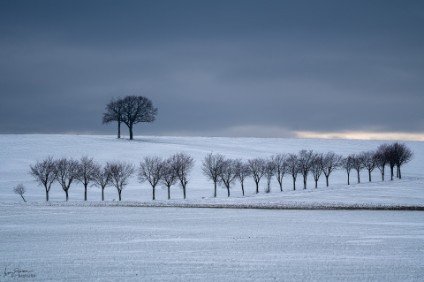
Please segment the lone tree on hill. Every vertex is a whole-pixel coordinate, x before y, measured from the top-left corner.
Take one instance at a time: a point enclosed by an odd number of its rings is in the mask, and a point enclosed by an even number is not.
[[[130,140],[133,140],[133,126],[138,123],[145,122],[152,122],[155,120],[158,110],[153,105],[150,99],[143,96],[126,96],[125,98],[116,100],[112,100],[106,107],[106,111],[103,116],[103,123],[108,123],[114,121],[118,121],[118,138],[120,138],[120,123],[126,124],[129,130]]]
[[[106,111],[103,115],[103,124],[104,124],[116,121],[118,125],[118,129],[117,136],[118,140],[121,136],[121,124],[123,120],[123,106],[122,99],[117,99],[119,100],[112,99],[106,106]]]

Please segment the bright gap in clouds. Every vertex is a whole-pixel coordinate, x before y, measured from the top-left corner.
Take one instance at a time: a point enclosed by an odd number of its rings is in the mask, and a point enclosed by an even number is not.
[[[309,138],[332,139],[343,139],[366,140],[399,140],[420,141],[424,141],[424,133],[416,133],[394,132],[369,132],[361,131],[339,132],[322,132],[300,131],[296,131],[294,135],[298,138]]]

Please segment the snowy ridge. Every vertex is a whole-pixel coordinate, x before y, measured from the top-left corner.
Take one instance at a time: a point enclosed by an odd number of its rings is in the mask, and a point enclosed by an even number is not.
[[[409,205],[389,204],[353,203],[331,202],[310,203],[304,202],[272,203],[211,203],[189,202],[185,203],[181,202],[167,202],[163,201],[153,202],[136,202],[132,201],[112,202],[96,202],[33,202],[26,204],[22,203],[8,204],[3,203],[2,206],[10,206],[61,207],[125,207],[148,208],[201,208],[224,209],[257,209],[280,210],[375,210],[424,211],[424,205]]]

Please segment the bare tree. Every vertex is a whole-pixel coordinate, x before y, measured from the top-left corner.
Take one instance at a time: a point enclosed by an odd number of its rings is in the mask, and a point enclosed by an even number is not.
[[[298,155],[298,160],[300,172],[302,174],[303,178],[304,189],[308,188],[307,187],[307,177],[310,171],[311,165],[313,158],[313,156],[314,154],[312,150],[301,150]]]
[[[111,178],[110,165],[109,163],[104,166],[99,168],[95,173],[93,180],[94,184],[101,188],[102,200],[103,202],[104,200],[104,191],[107,186],[111,184]]]
[[[148,182],[149,182],[152,188],[152,199],[155,200],[156,190],[155,188],[162,178],[164,170],[163,169],[163,161],[161,158],[157,157],[145,157],[141,163],[140,161],[140,164],[138,174],[139,181],[142,183],[147,181]]]
[[[69,196],[68,194],[71,184],[78,178],[80,173],[79,169],[79,165],[78,161],[72,159],[62,158],[55,161],[55,165],[57,170],[57,180],[65,193],[67,202],[69,200]]]
[[[241,185],[243,197],[245,195],[244,184],[245,179],[251,175],[251,173],[248,164],[244,163],[242,160],[238,159],[234,161],[234,165],[236,177],[239,181]]]
[[[220,177],[222,173],[224,161],[225,159],[223,155],[219,154],[215,154],[209,153],[204,159],[202,163],[202,170],[203,174],[211,180],[213,181],[214,185],[214,197],[217,197],[217,185],[220,180]]]
[[[153,105],[150,99],[142,96],[126,96],[122,101],[123,110],[122,117],[122,122],[127,125],[129,130],[130,140],[133,140],[133,126],[138,123],[145,122],[152,122],[155,120],[158,110]]]
[[[81,182],[84,186],[84,201],[87,201],[87,193],[88,187],[91,182],[94,182],[94,180],[100,169],[99,165],[95,163],[93,159],[86,156],[85,156],[80,159],[78,166],[79,172],[77,176],[77,180]]]
[[[396,164],[397,154],[396,150],[393,143],[387,147],[386,155],[388,163],[390,168],[391,180],[393,180],[394,176],[394,168]]]
[[[287,170],[287,162],[286,164],[287,155],[283,154],[277,154],[271,157],[273,158],[271,159],[274,164],[275,168],[275,175],[279,184],[280,190],[282,193],[283,189],[283,178]]]
[[[311,165],[311,172],[313,176],[315,183],[315,187],[316,189],[318,185],[318,181],[323,171],[323,154],[319,153],[315,153],[317,154],[314,154],[313,159]]]
[[[51,188],[51,186],[57,178],[57,170],[55,164],[55,162],[52,157],[47,157],[47,158],[41,161],[37,161],[34,165],[30,165],[30,174],[34,177],[36,182],[39,184],[43,185],[45,190],[46,201],[49,201],[49,192]]]
[[[369,182],[373,181],[372,180],[372,171],[375,169],[376,165],[375,152],[373,151],[366,151],[368,152],[363,152],[360,154],[360,158],[362,162],[363,167],[368,170]]]
[[[270,193],[271,191],[271,181],[276,172],[276,165],[273,160],[272,157],[271,159],[266,161],[265,166],[265,176],[267,180],[267,185],[265,191],[266,193]]]
[[[296,190],[296,182],[297,176],[300,171],[298,156],[295,154],[289,154],[286,161],[287,167],[286,165],[287,171],[287,173],[291,175],[293,180],[293,190]]]
[[[328,188],[329,184],[329,177],[331,173],[335,170],[340,167],[342,158],[342,156],[338,155],[333,152],[327,152],[323,157],[323,172],[326,178],[326,185]]]
[[[179,153],[174,155],[173,154],[172,160],[174,168],[174,170],[180,182],[180,184],[183,190],[183,196],[185,200],[186,198],[186,187],[189,181],[189,176],[190,172],[194,165],[194,161],[192,157],[184,153]]]
[[[363,161],[363,156],[360,154],[355,154],[353,158],[353,162],[352,165],[353,169],[355,169],[357,173],[357,183],[360,183],[360,171],[364,168]]]
[[[264,176],[265,172],[265,165],[266,163],[264,159],[259,158],[255,158],[255,159],[248,160],[248,163],[250,171],[256,185],[256,193],[259,193],[259,184],[262,177]]]
[[[385,175],[385,166],[387,165],[388,161],[388,155],[387,157],[388,150],[388,146],[387,144],[383,144],[379,146],[374,154],[374,158],[376,167],[378,168],[381,174],[382,180],[382,181],[386,180],[384,179]]]
[[[24,202],[26,202],[26,200],[23,195],[25,194],[26,190],[23,184],[19,184],[13,188],[14,193],[18,195],[20,195]]]
[[[163,161],[161,183],[165,186],[167,187],[168,196],[168,200],[171,199],[171,194],[170,190],[172,185],[176,184],[177,180],[177,176],[176,173],[174,169],[172,157],[167,159]]]
[[[110,181],[115,188],[117,189],[118,193],[119,201],[121,201],[121,197],[122,191],[128,183],[129,178],[134,174],[135,170],[133,165],[128,163],[122,162],[113,162],[106,164],[109,168],[110,176]]]
[[[354,159],[354,155],[350,155],[342,159],[341,164],[341,165],[345,170],[347,173],[347,181],[348,185],[350,185],[350,173],[353,167]]]
[[[230,197],[230,187],[231,185],[234,181],[236,177],[236,172],[234,166],[234,161],[229,159],[227,159],[223,161],[221,174],[220,175],[220,179],[222,183],[223,183],[227,190],[227,196]]]
[[[401,178],[401,166],[406,163],[410,161],[413,157],[413,153],[410,148],[409,148],[404,144],[396,142],[392,145],[395,152],[395,162],[397,169],[397,176],[400,180]]]
[[[123,120],[123,106],[122,99],[117,99],[119,100],[112,99],[106,106],[105,112],[103,115],[103,124],[105,124],[116,121],[118,126],[117,136],[118,140],[121,136],[121,124]]]

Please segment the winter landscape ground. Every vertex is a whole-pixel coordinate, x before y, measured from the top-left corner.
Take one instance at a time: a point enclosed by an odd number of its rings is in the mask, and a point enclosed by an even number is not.
[[[377,170],[373,175],[373,183],[368,183],[364,170],[361,184],[357,184],[353,174],[352,185],[346,185],[346,173],[338,170],[330,177],[330,187],[326,188],[324,177],[316,190],[310,178],[307,190],[291,191],[291,178],[287,175],[284,180],[284,193],[279,191],[277,183],[273,183],[271,194],[264,194],[265,180],[261,185],[260,195],[255,193],[253,180],[247,179],[246,197],[242,197],[239,183],[233,184],[231,198],[227,198],[225,189],[218,190],[218,198],[213,198],[213,185],[201,174],[201,161],[209,152],[220,153],[230,158],[268,157],[275,153],[296,153],[303,148],[320,152],[332,151],[344,155],[374,149],[384,141],[293,139],[161,137],[138,137],[133,142],[109,136],[45,135],[0,135],[0,281],[55,281],[62,280],[85,281],[90,280],[107,281],[130,280],[159,281],[232,281],[236,280],[289,281],[297,280],[336,281],[421,281],[424,276],[424,207],[424,142],[405,142],[415,154],[414,159],[403,167],[403,180],[381,181]],[[146,183],[140,184],[135,176],[122,193],[123,201],[117,204],[117,192],[112,186],[106,189],[106,202],[102,204],[100,190],[94,186],[89,189],[88,202],[83,202],[83,186],[75,183],[70,190],[70,202],[64,203],[65,194],[56,183],[50,194],[51,203],[45,204],[43,188],[36,185],[29,174],[29,165],[47,156],[79,158],[86,155],[102,163],[111,160],[124,160],[137,165],[144,155],[166,157],[179,152],[190,154],[196,162],[188,184],[187,199],[183,201],[181,189],[175,186],[172,191],[172,201],[167,201],[166,189],[158,189],[156,202],[151,201],[151,189]],[[11,189],[21,182],[26,186],[26,205]],[[301,176],[297,181],[301,189]]]

